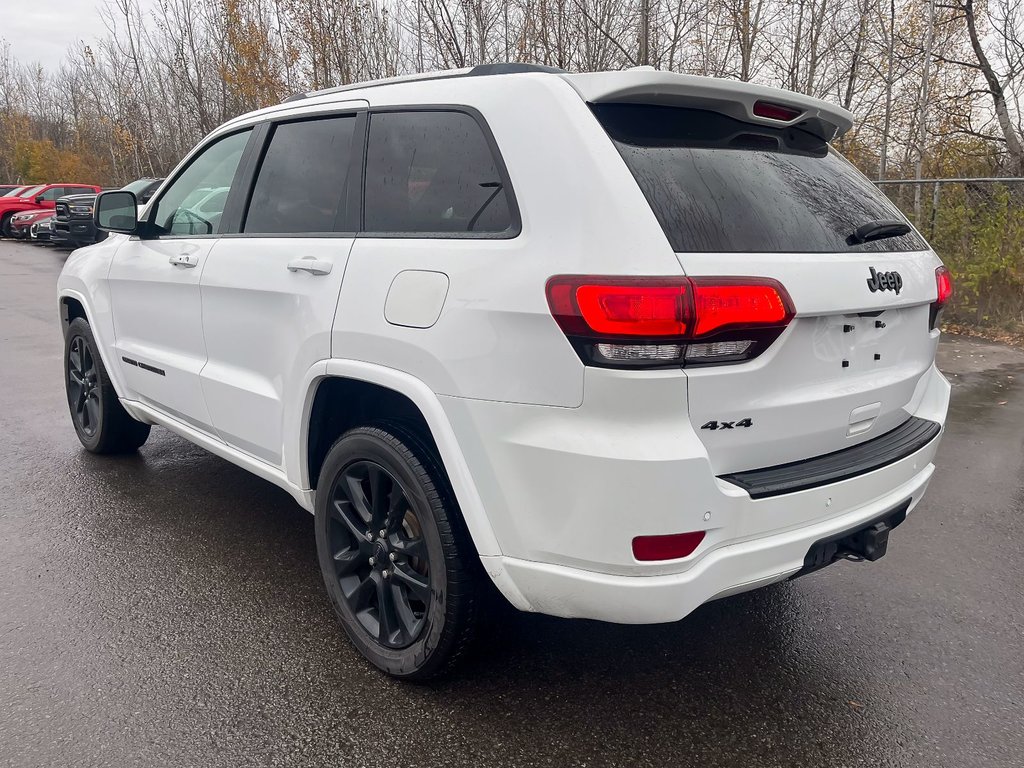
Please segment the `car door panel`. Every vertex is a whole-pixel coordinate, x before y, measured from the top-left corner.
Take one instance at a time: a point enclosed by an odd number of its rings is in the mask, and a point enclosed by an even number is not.
[[[331,329],[345,266],[354,240],[350,237],[332,238],[225,238],[203,273],[202,304],[208,361],[202,372],[202,389],[219,436],[227,443],[276,466],[282,466],[285,396],[295,393],[309,366],[330,356]],[[288,269],[288,263],[299,253],[332,265],[327,275]]]
[[[116,361],[129,388],[128,396],[158,408],[197,428],[209,430],[210,418],[199,384],[199,374],[206,361],[206,350],[203,335],[199,284],[207,259],[217,240],[131,240],[122,245],[115,256],[108,277],[114,316]],[[193,265],[187,266],[176,263],[186,259]]]
[[[225,212],[231,200],[225,199],[220,210],[197,212],[191,206],[205,195],[196,192],[209,187],[229,188],[244,165],[253,130],[247,129],[213,139],[191,155],[147,211],[148,220],[141,224],[140,236],[131,237],[117,249],[108,273],[117,360],[129,389],[125,394],[209,434],[215,434],[200,382],[200,374],[208,358],[204,336],[200,282],[210,256],[220,243],[220,235],[235,226]]]

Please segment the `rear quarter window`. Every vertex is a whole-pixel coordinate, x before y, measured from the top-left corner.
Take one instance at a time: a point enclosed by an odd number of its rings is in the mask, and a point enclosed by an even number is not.
[[[471,114],[458,111],[413,110],[375,113],[370,116],[364,199],[364,228],[366,232],[429,235],[508,237],[517,233],[510,190],[481,126]]]
[[[899,237],[854,244],[848,238],[860,226],[874,220],[906,221],[901,212],[858,171],[823,141],[795,127],[778,129],[743,122],[715,112],[694,109],[632,104],[597,104],[591,108],[624,159],[676,252],[840,252],[915,251],[928,247],[916,231]]]

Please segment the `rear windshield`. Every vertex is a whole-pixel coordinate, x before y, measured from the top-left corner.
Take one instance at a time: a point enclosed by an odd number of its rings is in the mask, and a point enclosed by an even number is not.
[[[852,245],[848,238],[860,225],[879,220],[907,221],[896,207],[856,169],[816,136],[794,127],[778,129],[741,122],[720,113],[694,109],[630,104],[597,104],[592,109],[625,160],[676,252],[819,252],[910,251],[928,247],[917,233]]]

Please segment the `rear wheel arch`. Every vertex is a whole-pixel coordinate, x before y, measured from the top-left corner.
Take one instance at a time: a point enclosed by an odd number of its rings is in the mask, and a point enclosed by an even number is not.
[[[438,459],[436,443],[421,411],[407,396],[393,389],[363,380],[329,375],[316,383],[306,433],[306,468],[310,488],[316,490],[323,462],[332,445],[342,434],[355,427],[397,422],[403,424],[408,432],[413,433]]]
[[[301,438],[303,486],[316,491],[322,464],[333,443],[348,430],[358,426],[385,426],[399,431],[419,444],[421,450],[436,462],[459,509],[462,518],[479,555],[500,555],[500,550],[450,423],[436,395],[423,382],[408,374],[364,362],[331,360],[326,373],[311,383],[308,399],[309,404]]]

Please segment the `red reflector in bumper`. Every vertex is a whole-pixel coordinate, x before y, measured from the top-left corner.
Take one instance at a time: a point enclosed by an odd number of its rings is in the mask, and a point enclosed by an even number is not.
[[[705,537],[705,531],[698,531],[685,533],[655,536],[643,536],[635,537],[632,541],[632,549],[634,557],[639,561],[647,561],[670,560],[686,557],[694,552]]]

